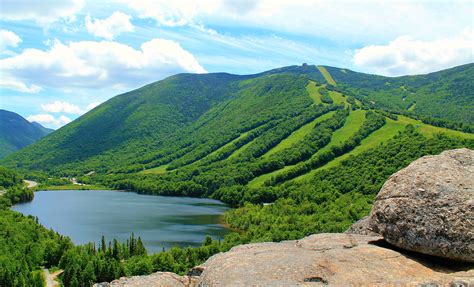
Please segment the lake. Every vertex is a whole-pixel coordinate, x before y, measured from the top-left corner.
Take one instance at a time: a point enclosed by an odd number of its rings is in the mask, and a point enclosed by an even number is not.
[[[141,236],[144,243],[149,253],[161,252],[163,247],[167,249],[174,246],[199,246],[204,240],[207,234],[216,239],[221,238],[229,231],[219,224],[222,214],[229,208],[224,204],[215,200],[207,199],[180,197],[171,197],[142,195],[130,192],[106,191],[93,190],[89,191],[69,190],[36,192],[32,202],[15,205],[12,209],[27,215],[37,216],[41,224],[71,238],[75,244],[83,244],[89,242],[99,242],[102,235],[109,241],[115,238],[122,242],[129,238],[133,231],[136,236]]]

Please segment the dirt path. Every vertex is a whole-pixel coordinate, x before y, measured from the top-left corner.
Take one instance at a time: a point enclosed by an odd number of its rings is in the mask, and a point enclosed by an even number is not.
[[[62,273],[62,270],[57,271],[53,273],[51,273],[50,274],[49,269],[45,268],[43,270],[46,283],[46,287],[59,287],[60,285],[56,280],[55,282],[56,277],[61,273]]]
[[[38,184],[37,182],[29,180],[24,180],[24,181],[27,185],[28,188],[33,188],[37,186]]]

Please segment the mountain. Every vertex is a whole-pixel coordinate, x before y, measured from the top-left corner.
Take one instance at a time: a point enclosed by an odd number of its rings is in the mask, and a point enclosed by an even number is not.
[[[472,124],[469,113],[463,113],[460,102],[469,107],[473,105],[471,84],[473,64],[427,75],[390,78],[357,73],[344,69],[319,66],[302,65],[285,67],[254,75],[208,74],[179,74],[113,98],[36,143],[6,157],[0,164],[26,171],[43,171],[45,184],[54,184],[54,177],[75,176],[78,182],[146,194],[203,197],[218,199],[234,207],[225,214],[225,223],[240,231],[229,234],[223,243],[226,248],[242,243],[298,239],[314,233],[344,231],[354,222],[369,213],[377,192],[391,175],[422,156],[438,154],[447,149],[465,148],[474,149],[474,134],[468,132]],[[409,92],[404,101],[417,100],[415,108],[402,108],[403,98],[394,93],[392,86],[402,84]],[[432,110],[426,98],[431,94]],[[33,176],[41,178],[42,172],[34,172]],[[180,265],[185,273],[190,266]],[[459,117],[454,116],[455,109],[459,109]]]
[[[378,108],[387,108],[400,112],[406,112],[436,119],[460,123],[473,126],[474,122],[474,76],[474,64],[468,64],[445,70],[424,75],[406,76],[393,78],[359,73],[345,69],[330,67],[325,67],[338,87],[348,93],[369,100]]]
[[[35,142],[52,132],[54,130],[46,128],[35,122],[31,123],[16,113],[4,110],[0,110],[0,159],[11,153]]]

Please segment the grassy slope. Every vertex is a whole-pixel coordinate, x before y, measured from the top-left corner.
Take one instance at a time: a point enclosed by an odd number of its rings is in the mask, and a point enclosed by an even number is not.
[[[152,168],[141,171],[138,173],[145,174],[163,174],[167,172],[167,170],[168,164],[164,164],[157,167]]]
[[[328,150],[331,146],[342,142],[346,140],[354,134],[360,127],[364,121],[366,111],[362,110],[356,110],[351,112],[347,118],[345,123],[343,127],[335,131],[331,139],[330,143],[315,153],[315,155]],[[248,185],[250,187],[257,187],[262,185],[266,180],[270,179],[278,174],[287,170],[293,167],[295,165],[291,165],[267,174],[262,175],[253,179]],[[299,177],[303,177],[303,175]]]
[[[318,69],[324,77],[326,81],[330,84],[335,86],[337,85],[335,81],[332,77],[330,73],[327,71],[325,67],[321,66],[317,66]]]
[[[342,128],[335,131],[331,139],[330,143],[316,153],[315,155],[328,151],[333,146],[341,143],[345,141],[355,134],[359,129],[364,122],[365,116],[366,111],[362,110],[355,110],[350,113],[347,119],[345,124]],[[298,177],[293,180],[300,180],[306,178],[310,176],[311,172],[309,172]]]
[[[323,166],[295,179],[296,180],[307,180],[313,177],[316,172],[336,166],[349,157],[358,155],[365,151],[366,151],[379,145],[386,142],[399,132],[403,131],[408,124],[412,124],[418,132],[428,137],[432,137],[436,134],[441,133],[454,137],[457,137],[465,139],[474,139],[474,134],[471,134],[433,126],[422,123],[419,121],[403,116],[399,116],[399,120],[395,121],[387,118],[387,123],[381,128],[373,133],[362,141],[360,145],[350,152],[336,158]]]
[[[410,124],[414,125],[416,130],[418,131],[422,134],[428,137],[432,137],[436,134],[441,133],[443,133],[449,136],[459,137],[465,139],[474,139],[474,134],[467,133],[449,129],[445,128],[438,127],[426,124],[423,123],[417,120],[404,116],[398,116],[398,122],[405,124]]]
[[[333,111],[328,113],[327,113],[317,118],[311,122],[303,126],[291,134],[285,139],[283,140],[276,146],[263,155],[263,158],[267,158],[271,155],[286,148],[290,148],[291,146],[299,141],[306,135],[311,132],[311,131],[316,124],[330,118],[335,112]]]
[[[319,88],[315,82],[313,81],[312,81],[307,85],[306,89],[308,93],[311,98],[316,103],[314,104],[318,104],[322,103],[321,99],[321,95],[319,92]]]

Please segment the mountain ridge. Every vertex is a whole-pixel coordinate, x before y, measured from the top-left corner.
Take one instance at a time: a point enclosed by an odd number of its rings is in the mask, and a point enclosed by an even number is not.
[[[44,127],[40,124],[36,122],[30,122],[25,119],[16,113],[0,109],[0,159],[24,147],[33,143],[54,131]]]

